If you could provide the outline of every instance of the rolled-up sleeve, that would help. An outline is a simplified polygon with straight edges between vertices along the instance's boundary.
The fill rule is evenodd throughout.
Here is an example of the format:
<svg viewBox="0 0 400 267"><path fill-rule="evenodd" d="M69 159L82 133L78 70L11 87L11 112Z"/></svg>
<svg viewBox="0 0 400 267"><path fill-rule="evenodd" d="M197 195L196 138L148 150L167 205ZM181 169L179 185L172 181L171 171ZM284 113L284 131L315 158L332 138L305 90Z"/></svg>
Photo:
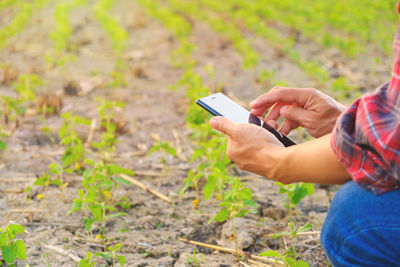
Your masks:
<svg viewBox="0 0 400 267"><path fill-rule="evenodd" d="M377 89L375 93L366 95L358 99L340 116L334 129L331 142L333 150L343 166L347 169L353 180L363 187L372 191L376 194L387 192L395 189L400 188L400 107L387 100L387 94L390 84L388 83Z"/></svg>

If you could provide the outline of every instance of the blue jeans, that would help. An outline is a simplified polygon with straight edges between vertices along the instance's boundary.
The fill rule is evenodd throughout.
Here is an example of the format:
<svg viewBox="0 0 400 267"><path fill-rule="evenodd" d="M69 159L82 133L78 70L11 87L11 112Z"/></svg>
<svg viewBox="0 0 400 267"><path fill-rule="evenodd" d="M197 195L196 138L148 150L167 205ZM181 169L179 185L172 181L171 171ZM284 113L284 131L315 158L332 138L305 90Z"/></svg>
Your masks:
<svg viewBox="0 0 400 267"><path fill-rule="evenodd" d="M388 266L400 266L400 189L377 196L371 192L362 188L352 181L350 181L343 186L336 194L332 202L325 222L321 232L321 242L324 249L330 260L335 267L344 266L369 266L373 267Z"/></svg>

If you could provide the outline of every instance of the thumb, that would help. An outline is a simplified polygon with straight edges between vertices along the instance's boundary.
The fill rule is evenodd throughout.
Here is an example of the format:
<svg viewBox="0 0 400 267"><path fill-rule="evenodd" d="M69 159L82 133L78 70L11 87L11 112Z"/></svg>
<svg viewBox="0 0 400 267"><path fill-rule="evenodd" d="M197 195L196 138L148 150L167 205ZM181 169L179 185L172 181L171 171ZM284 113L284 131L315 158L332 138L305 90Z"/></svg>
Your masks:
<svg viewBox="0 0 400 267"><path fill-rule="evenodd" d="M220 116L218 116L211 118L210 123L210 124L214 129L219 131L229 136L231 136L234 134L234 130L236 126L236 124L228 119L224 117Z"/></svg>
<svg viewBox="0 0 400 267"><path fill-rule="evenodd" d="M298 125L303 126L304 124L303 122L307 120L307 119L311 114L310 115L311 112L304 109L296 105L284 105L280 110L280 115L286 119L287 120L294 122L296 122Z"/></svg>

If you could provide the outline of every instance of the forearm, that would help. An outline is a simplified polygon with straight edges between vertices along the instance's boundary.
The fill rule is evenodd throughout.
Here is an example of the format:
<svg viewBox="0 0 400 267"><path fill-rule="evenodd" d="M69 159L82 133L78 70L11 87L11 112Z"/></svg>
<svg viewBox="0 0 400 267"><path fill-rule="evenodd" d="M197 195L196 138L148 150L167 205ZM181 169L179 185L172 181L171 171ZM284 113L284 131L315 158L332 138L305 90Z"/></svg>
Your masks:
<svg viewBox="0 0 400 267"><path fill-rule="evenodd" d="M276 167L271 171L272 179L280 181L284 183L303 182L307 182L323 184L342 184L351 179L351 177L340 163L332 150L330 142L331 137L330 133L320 138L298 145L289 147L283 150L277 158Z"/></svg>

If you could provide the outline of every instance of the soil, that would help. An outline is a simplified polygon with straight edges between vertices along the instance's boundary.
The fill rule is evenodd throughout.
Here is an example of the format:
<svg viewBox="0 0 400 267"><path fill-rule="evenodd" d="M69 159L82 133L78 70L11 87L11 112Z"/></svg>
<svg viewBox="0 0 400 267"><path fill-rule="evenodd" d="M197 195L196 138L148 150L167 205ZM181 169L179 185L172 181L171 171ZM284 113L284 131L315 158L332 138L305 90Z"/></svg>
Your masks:
<svg viewBox="0 0 400 267"><path fill-rule="evenodd" d="M40 93L49 91L59 95L65 90L73 95L75 85L98 77L102 83L92 91L82 96L62 94L62 113L69 111L88 118L96 118L97 114L95 97L124 101L127 105L123 110L123 119L126 123L126 132L119 137L116 161L119 165L137 172L135 178L154 189L176 200L176 204L172 205L133 185L120 188L117 195L127 197L131 204L128 215L110 221L107 227L112 244L123 243L122 253L127 259L126 266L188 266L195 250L200 266L240 266L235 256L184 243L179 237L234 248L230 223L207 222L217 211L217 201L200 202L200 206L194 209L192 202L196 197L193 191L187 192L178 200L177 192L181 189L188 170L195 168L195 164L160 153L145 155L154 142L155 135L181 149L182 158L190 158L193 146L190 136L191 130L185 126L186 97L183 89L173 91L168 87L178 81L184 70L170 66L170 54L178 45L170 33L156 20L147 16L135 1L121 0L112 12L130 33L124 59L127 65L126 76L129 86L118 88L107 87L115 61L108 36L93 17L91 7L82 7L74 10L71 19L74 32L71 43L78 45L75 60L60 68L53 68L46 63L45 55L55 55L53 45L48 36L55 26L53 12L57 1L53 1L43 9L37 10L28 26L20 33L8 40L6 47L0 50L0 63L10 65L20 73L37 73L46 83ZM66 214L80 186L81 177L73 175L66 176L69 186L62 190L52 187L46 192L34 186L33 195L43 194L46 198L29 200L23 190L45 171L49 164L60 161L63 150L58 143L57 132L62 123L60 116L26 115L21 121L18 128L7 139L7 151L0 153L0 225L5 226L12 222L26 226L26 233L22 236L27 246L27 260L17 266L77 266L71 258L58 253L49 247L58 247L75 256L84 257L87 251L102 251L101 245L87 238L83 225L83 213ZM264 40L246 33L262 57L260 65L254 70L242 70L241 58L230 44L220 45L227 41L203 23L194 20L192 40L198 47L194 54L198 64L196 72L206 79L205 65L209 64L215 68L215 80L206 80L211 89L222 83L225 91L230 92L246 104L273 85L255 83L259 69L275 70L277 80L286 80L290 86L304 87L315 86L315 82L290 60L282 56ZM289 214L274 183L264 178L237 170L238 174L252 190L259 207L258 213L236 220L240 248L254 255L270 249L283 251L289 240L282 238L274 240L269 234L286 230L288 220L294 220L297 226L311 221L314 231L320 230L337 186L316 186L316 193L299 204L296 214ZM372 89L384 81L390 68L387 57L380 56L382 63L372 69L367 67L376 57L368 56L355 60L349 60L333 49L326 50L304 38L300 38L297 47L306 59L325 58L345 64L350 72L357 73L360 88ZM311 266L326 266L329 262L322 249L317 234L299 237L297 244L303 260L309 262ZM6 25L14 11L0 10L1 25ZM304 141L304 131L296 131L289 136L299 142ZM10 94L12 84L1 84L0 94ZM87 139L88 127L80 127L79 136ZM47 134L40 129L46 125L51 131ZM99 138L101 132L96 130L95 139Z"/></svg>

